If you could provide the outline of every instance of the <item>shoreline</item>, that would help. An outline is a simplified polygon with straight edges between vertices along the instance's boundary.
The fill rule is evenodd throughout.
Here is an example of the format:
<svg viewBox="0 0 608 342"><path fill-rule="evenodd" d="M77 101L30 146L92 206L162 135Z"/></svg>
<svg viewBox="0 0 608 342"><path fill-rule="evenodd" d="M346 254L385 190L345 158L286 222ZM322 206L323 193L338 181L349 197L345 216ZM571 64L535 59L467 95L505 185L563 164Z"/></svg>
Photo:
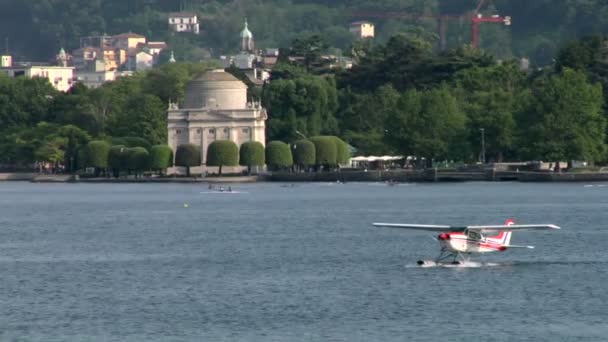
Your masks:
<svg viewBox="0 0 608 342"><path fill-rule="evenodd" d="M487 181L499 182L506 181L529 182L608 182L608 172L582 172L578 173L528 172L498 171L493 170L470 172L440 171L433 169L428 170L388 171L353 171L309 173L297 173L279 172L265 175L212 177L177 177L173 176L161 177L126 178L109 178L104 177L90 178L83 178L76 175L42 175L31 173L0 173L0 181L27 181L37 183L240 183L263 182L285 182L289 183L304 182L387 182L410 183L454 182Z"/></svg>

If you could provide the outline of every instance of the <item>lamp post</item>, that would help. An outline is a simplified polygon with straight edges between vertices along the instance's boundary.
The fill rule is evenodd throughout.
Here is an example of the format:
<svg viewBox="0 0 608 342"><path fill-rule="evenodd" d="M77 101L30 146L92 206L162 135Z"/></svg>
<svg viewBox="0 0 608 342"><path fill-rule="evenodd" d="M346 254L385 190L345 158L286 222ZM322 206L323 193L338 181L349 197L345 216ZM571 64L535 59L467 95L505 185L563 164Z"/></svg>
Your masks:
<svg viewBox="0 0 608 342"><path fill-rule="evenodd" d="M72 156L70 156L70 173L74 173L73 163L74 159L74 157Z"/></svg>
<svg viewBox="0 0 608 342"><path fill-rule="evenodd" d="M295 130L295 133L303 137L303 138L308 140L307 136L306 136L297 130Z"/></svg>
<svg viewBox="0 0 608 342"><path fill-rule="evenodd" d="M481 136L481 154L480 159L482 164L485 164L485 130L484 128L480 128Z"/></svg>

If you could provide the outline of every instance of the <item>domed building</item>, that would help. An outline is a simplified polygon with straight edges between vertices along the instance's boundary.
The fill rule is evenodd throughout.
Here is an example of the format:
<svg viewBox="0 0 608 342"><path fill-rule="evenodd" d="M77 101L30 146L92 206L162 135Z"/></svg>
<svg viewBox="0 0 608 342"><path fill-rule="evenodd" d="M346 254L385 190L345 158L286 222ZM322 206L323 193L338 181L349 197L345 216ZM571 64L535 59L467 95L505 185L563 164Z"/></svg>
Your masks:
<svg viewBox="0 0 608 342"><path fill-rule="evenodd" d="M179 145L190 143L200 145L202 165L206 163L206 155L209 144L216 140L231 140L239 146L243 143L249 141L257 141L265 145L265 122L267 115L265 110L259 102L247 102L247 87L244 83L222 69L204 72L186 85L185 98L180 109L176 104L170 103L168 113L168 143L175 153ZM203 166L201 172L207 169Z"/></svg>

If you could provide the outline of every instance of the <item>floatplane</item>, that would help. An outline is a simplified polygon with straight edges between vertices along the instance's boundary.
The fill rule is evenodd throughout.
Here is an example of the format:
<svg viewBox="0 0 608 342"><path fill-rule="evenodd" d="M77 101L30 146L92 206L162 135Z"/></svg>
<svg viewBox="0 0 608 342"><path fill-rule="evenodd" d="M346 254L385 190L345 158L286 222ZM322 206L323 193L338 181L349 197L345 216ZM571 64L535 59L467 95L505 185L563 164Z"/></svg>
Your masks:
<svg viewBox="0 0 608 342"><path fill-rule="evenodd" d="M439 233L436 239L439 243L440 247L440 254L435 260L420 260L416 263L421 266L430 265L453 265L466 264L470 262L470 255L475 254L494 252L502 252L514 248L520 248L533 249L535 246L510 245L511 236L513 231L533 230L555 230L561 228L553 224L536 224L516 225L512 219L508 219L504 225L470 226L429 225L417 224L385 223L373 223L373 225L379 227L398 228L414 230L418 230Z"/></svg>

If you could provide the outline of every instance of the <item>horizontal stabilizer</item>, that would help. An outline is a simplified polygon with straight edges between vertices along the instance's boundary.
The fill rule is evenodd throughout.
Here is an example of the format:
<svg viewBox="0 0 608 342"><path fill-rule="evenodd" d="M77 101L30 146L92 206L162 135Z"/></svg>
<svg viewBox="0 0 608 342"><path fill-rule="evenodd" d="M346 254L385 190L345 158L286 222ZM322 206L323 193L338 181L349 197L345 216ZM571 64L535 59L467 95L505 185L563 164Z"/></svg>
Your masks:
<svg viewBox="0 0 608 342"><path fill-rule="evenodd" d="M505 245L502 247L509 248L520 248L533 249L536 247L532 246L528 246L512 245Z"/></svg>

